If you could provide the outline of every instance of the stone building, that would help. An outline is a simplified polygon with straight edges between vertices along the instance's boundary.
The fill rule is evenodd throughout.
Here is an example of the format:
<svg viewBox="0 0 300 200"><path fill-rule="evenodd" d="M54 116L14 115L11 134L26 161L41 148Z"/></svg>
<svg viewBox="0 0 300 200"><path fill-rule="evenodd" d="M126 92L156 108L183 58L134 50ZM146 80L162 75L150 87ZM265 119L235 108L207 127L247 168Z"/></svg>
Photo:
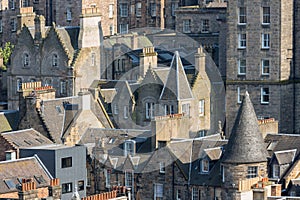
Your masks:
<svg viewBox="0 0 300 200"><path fill-rule="evenodd" d="M18 42L15 46L11 59L10 65L7 72L9 109L18 109L19 105L19 92L22 88L22 83L40 81L45 86L49 85L56 89L56 97L63 97L75 95L83 88L89 88L93 81L100 78L100 24L100 14L97 9L91 8L83 11L80 20L80 27L58 27L54 26L50 27L45 27L45 20L43 16L36 16L34 19L35 26L32 30L27 27L23 27L18 37Z"/></svg>
<svg viewBox="0 0 300 200"><path fill-rule="evenodd" d="M34 26L34 19L33 21L35 15L43 15L45 18L45 24L50 27L54 23L58 26L80 26L80 15L84 14L84 10L88 8L96 8L101 15L102 29L105 36L113 35L118 30L116 29L117 23L117 0L85 0L65 1L53 0L49 1L43 0L35 1L37 0L24 0L20 1L14 0L2 0L0 6L1 11L0 16L0 33L1 47L3 43L10 41L15 44L17 40L17 34L21 29L24 24L27 26Z"/></svg>
<svg viewBox="0 0 300 200"><path fill-rule="evenodd" d="M241 95L247 90L252 97L255 110L259 119L270 118L274 118L279 121L279 131L289 133L298 132L294 125L296 117L295 115L296 103L293 77L297 70L297 65L293 65L293 56L298 56L294 52L293 33L295 22L293 17L294 7L294 0L264 1L259 0L251 1L245 1L236 0L232 1L228 1L228 10L227 23L228 27L227 36L226 92L226 118L227 124L226 133L228 137L233 125L233 120L242 98Z"/></svg>

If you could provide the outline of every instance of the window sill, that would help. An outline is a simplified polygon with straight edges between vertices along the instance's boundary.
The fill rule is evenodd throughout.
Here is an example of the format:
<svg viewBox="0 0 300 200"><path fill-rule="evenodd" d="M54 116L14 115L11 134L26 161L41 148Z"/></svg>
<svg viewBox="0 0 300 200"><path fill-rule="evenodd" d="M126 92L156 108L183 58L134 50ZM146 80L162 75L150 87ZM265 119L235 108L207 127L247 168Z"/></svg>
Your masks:
<svg viewBox="0 0 300 200"><path fill-rule="evenodd" d="M271 48L269 47L261 47L261 50L269 50Z"/></svg>
<svg viewBox="0 0 300 200"><path fill-rule="evenodd" d="M261 105L269 105L269 102L261 102Z"/></svg>
<svg viewBox="0 0 300 200"><path fill-rule="evenodd" d="M263 23L260 25L265 26L270 26L270 23Z"/></svg>
<svg viewBox="0 0 300 200"><path fill-rule="evenodd" d="M245 50L247 48L245 47L238 47L238 50Z"/></svg>
<svg viewBox="0 0 300 200"><path fill-rule="evenodd" d="M246 26L248 24L246 23L239 23L236 25L241 26Z"/></svg>

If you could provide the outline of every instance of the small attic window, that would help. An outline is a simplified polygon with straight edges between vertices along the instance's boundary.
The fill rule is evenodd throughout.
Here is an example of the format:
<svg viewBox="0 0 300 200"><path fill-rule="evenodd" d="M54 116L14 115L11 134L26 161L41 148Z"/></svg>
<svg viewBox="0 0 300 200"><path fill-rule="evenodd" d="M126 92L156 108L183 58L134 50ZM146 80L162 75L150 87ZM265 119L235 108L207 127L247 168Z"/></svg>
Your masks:
<svg viewBox="0 0 300 200"><path fill-rule="evenodd" d="M17 186L16 185L13 180L9 179L5 179L7 180L4 180L5 183L9 189L13 189Z"/></svg>
<svg viewBox="0 0 300 200"><path fill-rule="evenodd" d="M46 182L43 176L41 175L39 176L34 176L34 177L39 184L46 183Z"/></svg>
<svg viewBox="0 0 300 200"><path fill-rule="evenodd" d="M206 157L205 159L201 160L201 172L204 173L208 173L209 171L209 161Z"/></svg>
<svg viewBox="0 0 300 200"><path fill-rule="evenodd" d="M52 65L53 67L57 67L58 65L58 55L57 54L53 54L52 57Z"/></svg>
<svg viewBox="0 0 300 200"><path fill-rule="evenodd" d="M29 145L32 145L32 142L27 140L24 140L25 143Z"/></svg>
<svg viewBox="0 0 300 200"><path fill-rule="evenodd" d="M37 140L40 144L41 142L41 144L45 142L44 140L40 138L36 138L35 140Z"/></svg>

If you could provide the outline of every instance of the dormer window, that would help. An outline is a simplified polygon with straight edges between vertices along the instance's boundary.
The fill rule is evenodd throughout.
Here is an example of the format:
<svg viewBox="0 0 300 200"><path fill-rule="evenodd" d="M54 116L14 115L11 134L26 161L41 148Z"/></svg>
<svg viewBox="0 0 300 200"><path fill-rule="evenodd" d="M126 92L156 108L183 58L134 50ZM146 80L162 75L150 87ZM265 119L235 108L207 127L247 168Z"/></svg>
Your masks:
<svg viewBox="0 0 300 200"><path fill-rule="evenodd" d="M135 141L133 140L126 140L124 143L124 156L127 156L128 154L132 156L135 154Z"/></svg>
<svg viewBox="0 0 300 200"><path fill-rule="evenodd" d="M156 105L152 102L146 102L145 107L145 115L146 119L153 119L154 117L154 105Z"/></svg>
<svg viewBox="0 0 300 200"><path fill-rule="evenodd" d="M52 65L53 67L57 67L58 65L58 58L57 54L53 54L52 57Z"/></svg>
<svg viewBox="0 0 300 200"><path fill-rule="evenodd" d="M272 166L273 178L279 178L280 176L280 166L276 163L275 162Z"/></svg>
<svg viewBox="0 0 300 200"><path fill-rule="evenodd" d="M25 53L24 54L23 66L25 67L29 66L29 54Z"/></svg>
<svg viewBox="0 0 300 200"><path fill-rule="evenodd" d="M160 162L159 165L160 169L160 173L165 174L165 162Z"/></svg>
<svg viewBox="0 0 300 200"><path fill-rule="evenodd" d="M71 21L72 19L72 15L71 8L67 8L66 13L66 19L67 21Z"/></svg>
<svg viewBox="0 0 300 200"><path fill-rule="evenodd" d="M205 159L201 160L201 172L204 173L208 173L209 171L209 161L206 157Z"/></svg>

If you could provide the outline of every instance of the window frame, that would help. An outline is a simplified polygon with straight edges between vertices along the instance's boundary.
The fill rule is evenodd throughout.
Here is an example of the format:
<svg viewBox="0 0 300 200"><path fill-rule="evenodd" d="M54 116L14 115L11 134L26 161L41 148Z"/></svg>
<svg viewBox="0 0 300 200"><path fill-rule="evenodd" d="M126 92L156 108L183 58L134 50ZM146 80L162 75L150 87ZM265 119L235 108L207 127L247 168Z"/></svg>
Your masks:
<svg viewBox="0 0 300 200"><path fill-rule="evenodd" d="M247 171L247 176L248 180L249 178L253 178L258 177L258 166L248 166Z"/></svg>
<svg viewBox="0 0 300 200"><path fill-rule="evenodd" d="M243 7L239 7L238 10L238 23L239 25L243 25L247 24L247 7L241 6Z"/></svg>
<svg viewBox="0 0 300 200"><path fill-rule="evenodd" d="M165 174L165 170L166 172L165 167L165 162L159 162L159 167L160 171L158 171L162 174Z"/></svg>
<svg viewBox="0 0 300 200"><path fill-rule="evenodd" d="M67 88L67 84L65 80L60 80L60 93L61 95L66 94Z"/></svg>
<svg viewBox="0 0 300 200"><path fill-rule="evenodd" d="M272 174L273 178L279 178L280 176L280 166L276 163L275 162L272 166Z"/></svg>
<svg viewBox="0 0 300 200"><path fill-rule="evenodd" d="M270 18L271 13L270 12L271 10L269 6L266 6L262 7L262 25L268 25L270 24L270 20L271 16Z"/></svg>
<svg viewBox="0 0 300 200"><path fill-rule="evenodd" d="M77 183L78 192L79 191L83 191L85 187L84 184L84 180L79 180Z"/></svg>
<svg viewBox="0 0 300 200"><path fill-rule="evenodd" d="M245 33L239 33L238 36L238 48L241 49L246 49L247 45L247 34Z"/></svg>
<svg viewBox="0 0 300 200"><path fill-rule="evenodd" d="M128 188L132 188L133 186L134 180L133 182L134 174L132 170L125 170L124 174L125 172L124 178L125 176L125 186Z"/></svg>
<svg viewBox="0 0 300 200"><path fill-rule="evenodd" d="M264 49L269 49L270 47L270 34L268 33L262 33L261 38L261 48Z"/></svg>
<svg viewBox="0 0 300 200"><path fill-rule="evenodd" d="M28 53L24 53L23 56L24 56L23 59L23 65L24 67L28 67L29 65L29 54Z"/></svg>
<svg viewBox="0 0 300 200"><path fill-rule="evenodd" d="M164 185L160 183L154 183L154 200L162 200L164 195Z"/></svg>
<svg viewBox="0 0 300 200"><path fill-rule="evenodd" d="M199 189L194 187L192 189L192 200L199 200Z"/></svg>
<svg viewBox="0 0 300 200"><path fill-rule="evenodd" d="M175 11L176 11L178 7L178 3L174 2L172 2L171 5L171 16L174 17L175 17Z"/></svg>
<svg viewBox="0 0 300 200"><path fill-rule="evenodd" d="M126 104L124 107L124 111L123 115L124 119L128 119L129 115L129 108Z"/></svg>
<svg viewBox="0 0 300 200"><path fill-rule="evenodd" d="M65 169L63 168L69 168L73 166L73 160L71 156L67 157L61 158L61 168Z"/></svg>
<svg viewBox="0 0 300 200"><path fill-rule="evenodd" d="M239 87L237 87L237 102L238 104L242 103L242 101L241 88Z"/></svg>
<svg viewBox="0 0 300 200"><path fill-rule="evenodd" d="M269 104L270 98L270 91L269 87L261 87L261 104ZM268 99L265 99L266 98Z"/></svg>
<svg viewBox="0 0 300 200"><path fill-rule="evenodd" d="M69 6L67 9L66 7L66 21L70 22L71 20L72 22L72 10Z"/></svg>
<svg viewBox="0 0 300 200"><path fill-rule="evenodd" d="M150 13L151 17L156 17L157 10L156 9L157 6L156 3L150 3Z"/></svg>
<svg viewBox="0 0 300 200"><path fill-rule="evenodd" d="M119 25L120 29L120 34L127 34L128 32L128 24L121 24Z"/></svg>
<svg viewBox="0 0 300 200"><path fill-rule="evenodd" d="M120 8L119 6L120 13L120 17L128 17L128 3L120 3Z"/></svg>
<svg viewBox="0 0 300 200"><path fill-rule="evenodd" d="M183 19L183 33L191 33L191 19Z"/></svg>
<svg viewBox="0 0 300 200"><path fill-rule="evenodd" d="M63 183L62 186L62 194L70 193L73 192L73 186L72 182L68 182L70 183Z"/></svg>
<svg viewBox="0 0 300 200"><path fill-rule="evenodd" d="M246 69L247 71L246 65L247 67L246 63L246 59L239 59L238 62L238 75L246 75Z"/></svg>
<svg viewBox="0 0 300 200"><path fill-rule="evenodd" d="M201 173L209 173L210 168L209 165L209 160L206 158L205 158L201 160Z"/></svg>
<svg viewBox="0 0 300 200"><path fill-rule="evenodd" d="M153 102L145 102L145 118L149 120L154 119L155 113L154 114L155 108L155 103Z"/></svg>
<svg viewBox="0 0 300 200"><path fill-rule="evenodd" d="M202 19L201 22L201 32L204 33L209 33L210 26L209 19Z"/></svg>
<svg viewBox="0 0 300 200"><path fill-rule="evenodd" d="M261 70L262 75L269 75L270 73L270 60L268 59L262 59L261 62L261 68L262 72ZM267 66L265 62L268 62L268 64ZM267 72L265 72L266 69Z"/></svg>
<svg viewBox="0 0 300 200"><path fill-rule="evenodd" d="M142 3L141 2L137 2L135 8L135 13L136 17L141 17L142 15Z"/></svg>
<svg viewBox="0 0 300 200"><path fill-rule="evenodd" d="M58 65L58 56L55 52L53 55L52 53L52 65L53 67L57 67Z"/></svg>
<svg viewBox="0 0 300 200"><path fill-rule="evenodd" d="M114 4L109 4L109 12L108 16L110 19L114 17Z"/></svg>
<svg viewBox="0 0 300 200"><path fill-rule="evenodd" d="M204 116L205 114L205 99L200 99L199 102L199 108L198 106L199 110L199 116Z"/></svg>

